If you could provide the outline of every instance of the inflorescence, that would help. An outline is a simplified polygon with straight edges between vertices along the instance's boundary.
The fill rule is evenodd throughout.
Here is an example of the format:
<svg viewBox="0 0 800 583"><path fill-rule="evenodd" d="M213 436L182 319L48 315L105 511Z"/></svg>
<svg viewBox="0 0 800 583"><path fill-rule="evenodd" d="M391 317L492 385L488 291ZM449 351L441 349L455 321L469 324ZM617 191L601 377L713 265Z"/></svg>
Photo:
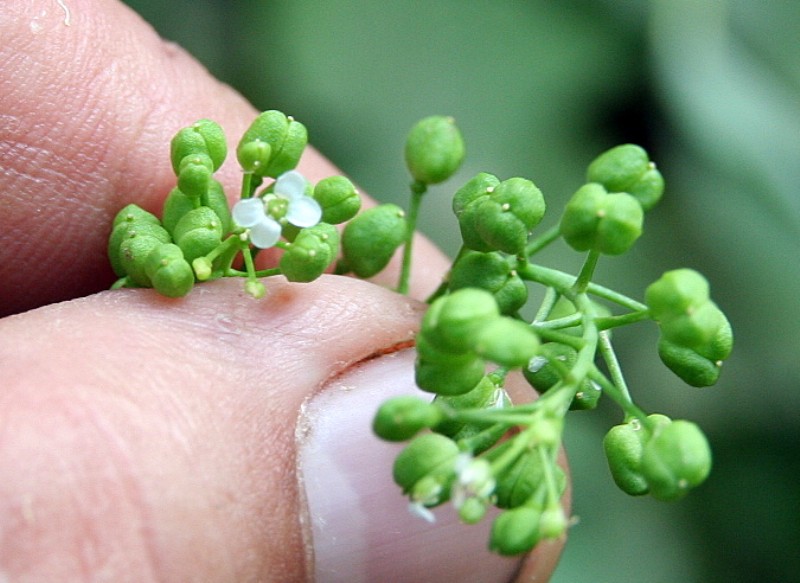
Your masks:
<svg viewBox="0 0 800 583"><path fill-rule="evenodd" d="M605 434L603 446L614 483L626 493L676 501L705 480L711 468L711 447L697 424L643 411L632 399L611 341L612 328L653 320L661 332L657 348L661 361L687 384L698 387L714 385L734 343L730 323L710 297L708 282L699 272L684 268L667 272L645 290L643 302L593 282L600 256L625 254L641 235L645 214L659 202L665 185L661 174L642 147L626 143L602 154L589 164L585 182L569 200L556 226L535 233L547 210L543 194L529 179L480 173L456 190L452 204L464 243L442 283L432 296L416 340L415 383L433 399L405 396L385 400L374 418L373 431L387 441L410 441L395 460L393 478L408 497L411 511L427 520L435 520L430 508L451 502L465 523L478 523L492 506L502 510L495 516L488 546L504 556L527 552L541 540L562 537L570 523L561 503L567 480L558 460L567 411L593 409L604 394L620 407L624 419ZM258 299L267 293L262 277L280 274L294 282L311 282L327 271L367 278L382 271L399 248L404 251L397 291L408 293L412 242L418 211L429 185L444 182L458 170L465 153L463 139L452 118L437 115L423 119L408 133L405 161L412 178L409 209L385 203L359 213L362 199L349 179L335 175L312 185L295 169L307 144L307 128L278 110L260 113L240 141L235 153L244 175L239 199L231 208L222 186L213 176L227 156L227 141L219 124L205 119L179 131L171 142L171 160L178 184L164 201L161 219L132 203L121 210L114 221L107 251L118 278L113 287L151 287L167 297L183 297L199 282L225 277L244 277L246 293ZM535 263L532 258L559 238L586 257L579 273L571 274ZM509 374L520 371L539 398L519 405L512 403L504 387ZM256 270L254 257L266 247L282 250L276 267ZM543 286L543 299L531 319L522 317L531 285Z"/></svg>

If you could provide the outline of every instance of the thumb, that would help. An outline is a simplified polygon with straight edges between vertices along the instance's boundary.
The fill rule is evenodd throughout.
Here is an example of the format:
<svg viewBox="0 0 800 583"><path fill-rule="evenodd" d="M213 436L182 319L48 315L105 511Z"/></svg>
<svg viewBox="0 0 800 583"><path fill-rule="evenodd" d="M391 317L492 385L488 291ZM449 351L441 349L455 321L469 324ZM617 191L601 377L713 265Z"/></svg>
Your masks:
<svg viewBox="0 0 800 583"><path fill-rule="evenodd" d="M403 525L406 509L387 476L394 452L370 436L368 418L385 391L409 389L409 354L390 355L412 340L421 311L418 303L359 280L327 276L311 284L289 284L278 278L267 280L270 296L258 302L244 297L239 281L211 281L180 301L162 298L151 290L119 290L34 310L0 321L0 375L4 380L0 426L0 572L10 580L39 581L93 579L120 581L276 581L335 580L338 572L348 580L427 581L462 565L470 576L481 567L483 580L505 580L517 570L517 562L490 559L484 552L486 538L443 517L435 526ZM356 405L335 402L349 386ZM359 409L363 418L338 416L346 409ZM547 562L555 558L558 549L541 547Z"/></svg>

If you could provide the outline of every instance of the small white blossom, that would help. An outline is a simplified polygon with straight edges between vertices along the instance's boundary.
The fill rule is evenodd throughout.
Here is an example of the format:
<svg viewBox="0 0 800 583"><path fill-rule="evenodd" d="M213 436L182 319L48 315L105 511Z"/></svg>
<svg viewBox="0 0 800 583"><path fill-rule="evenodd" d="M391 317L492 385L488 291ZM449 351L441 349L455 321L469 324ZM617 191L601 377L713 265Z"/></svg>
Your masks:
<svg viewBox="0 0 800 583"><path fill-rule="evenodd" d="M282 174L277 178L272 193L265 199L254 197L237 201L232 210L232 216L236 224L249 230L250 241L257 247L264 249L274 246L279 240L282 228L279 221L283 219L298 227L310 227L319 223L322 215L322 209L316 200L306 195L307 181L299 172L292 170ZM286 214L282 217L274 217L268 211L267 202L273 198L281 198L287 201Z"/></svg>
<svg viewBox="0 0 800 583"><path fill-rule="evenodd" d="M460 509L467 500L473 498L481 500L487 500L493 492L496 484L489 462L481 458L476 459L469 454L461 454L457 460L455 465L456 479L452 485L451 496L452 503L456 509Z"/></svg>

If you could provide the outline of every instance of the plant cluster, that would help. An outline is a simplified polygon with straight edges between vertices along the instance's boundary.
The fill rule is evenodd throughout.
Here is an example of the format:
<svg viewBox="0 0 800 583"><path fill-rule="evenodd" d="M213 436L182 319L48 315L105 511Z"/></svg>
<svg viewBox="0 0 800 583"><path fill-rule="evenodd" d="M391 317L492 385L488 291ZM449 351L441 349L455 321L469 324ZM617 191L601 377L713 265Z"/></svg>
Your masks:
<svg viewBox="0 0 800 583"><path fill-rule="evenodd" d="M609 430L602 443L613 480L625 493L675 501L703 482L711 469L711 449L702 431L693 422L645 412L633 401L612 343L612 329L651 320L659 327L658 353L664 364L686 383L699 387L714 384L734 344L729 321L710 297L707 279L689 268L669 271L646 288L642 302L593 281L600 256L625 254L642 234L644 215L657 204L665 188L662 176L643 148L628 143L605 152L588 165L585 184L570 198L556 226L536 232L547 211L544 196L531 180L480 173L456 190L452 205L464 243L442 283L431 297L416 340L415 383L434 397L401 396L387 400L376 413L372 430L384 440L409 442L395 460L393 478L409 499L411 511L433 521L431 508L450 501L466 524L481 521L492 505L502 510L494 518L489 547L504 556L526 552L541 540L562 537L570 522L560 503L567 479L557 461L567 412L594 409L603 394L621 408L623 421ZM281 274L291 281L310 282L327 270L366 278L381 272L398 249L404 247L398 292L408 293L413 237L418 211L429 186L451 178L464 159L464 142L451 117L428 116L410 129L405 148L406 165L412 177L409 209L385 203L359 213L361 201L350 180L338 175L311 185L295 169L308 139L305 126L277 111L262 112L243 136L235 153L244 173L240 198L232 208L214 174L226 156L225 138L219 125L206 119L178 132L171 144L171 157L178 184L165 201L161 219L131 204L117 215L109 241L109 256L119 279L115 287L153 287L165 296L182 297L198 282L221 277L245 277L245 291L257 298L265 294L262 276ZM572 274L535 263L536 254L560 238L586 258L579 273ZM527 403L512 403L504 387L509 374L519 370L539 397ZM258 250L272 247L283 250L276 267L256 271L253 260ZM545 290L532 318L523 318L533 284Z"/></svg>

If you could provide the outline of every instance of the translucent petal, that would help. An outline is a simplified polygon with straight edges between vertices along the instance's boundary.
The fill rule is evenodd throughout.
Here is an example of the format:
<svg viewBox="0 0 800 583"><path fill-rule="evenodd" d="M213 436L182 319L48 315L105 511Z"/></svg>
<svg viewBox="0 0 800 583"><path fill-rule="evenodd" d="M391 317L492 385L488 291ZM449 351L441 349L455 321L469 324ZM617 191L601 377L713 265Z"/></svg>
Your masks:
<svg viewBox="0 0 800 583"><path fill-rule="evenodd" d="M268 217L263 217L262 220L250 228L250 241L257 247L263 249L269 248L275 245L280 238L281 230L280 224Z"/></svg>
<svg viewBox="0 0 800 583"><path fill-rule="evenodd" d="M257 224L265 218L265 212L263 202L260 198L250 198L240 200L233 206L232 213L232 218L239 226L247 228L252 227Z"/></svg>
<svg viewBox="0 0 800 583"><path fill-rule="evenodd" d="M292 170L281 174L277 179L274 188L275 193L287 199L292 200L305 196L308 183L304 176L298 171Z"/></svg>
<svg viewBox="0 0 800 583"><path fill-rule="evenodd" d="M286 218L290 223L298 227L309 227L318 224L322 215L322 210L318 202L314 199L308 196L304 196L299 198L294 199L289 202Z"/></svg>

